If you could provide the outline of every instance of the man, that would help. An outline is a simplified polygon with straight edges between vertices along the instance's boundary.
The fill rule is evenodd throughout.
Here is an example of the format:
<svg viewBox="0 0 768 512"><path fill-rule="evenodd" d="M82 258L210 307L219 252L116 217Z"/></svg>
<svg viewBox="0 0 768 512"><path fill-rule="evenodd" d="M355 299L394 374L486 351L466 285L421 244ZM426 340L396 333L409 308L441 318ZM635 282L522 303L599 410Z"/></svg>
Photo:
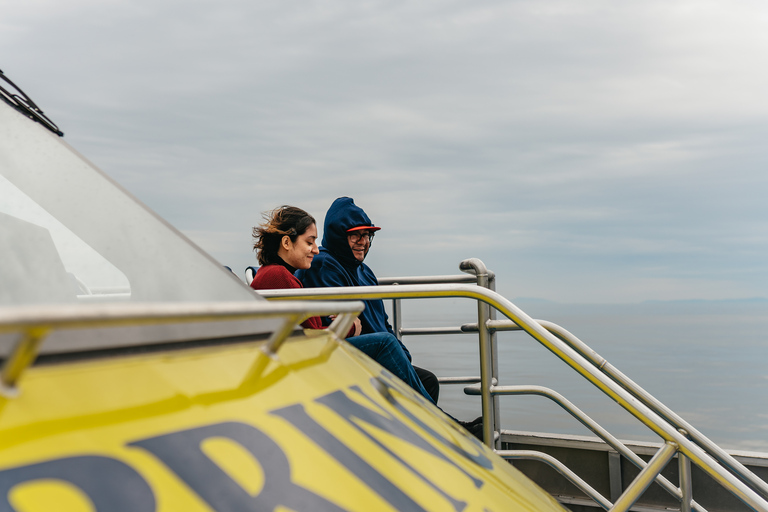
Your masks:
<svg viewBox="0 0 768 512"><path fill-rule="evenodd" d="M354 203L353 199L348 197L340 197L333 202L325 217L322 243L319 254L315 256L309 269L298 271L296 275L306 288L317 287L378 286L377 278L371 269L363 262L370 249L376 231L382 229L373 224L364 211ZM394 334L384 307L383 300L365 300L365 309L361 314L362 334L377 332L388 332ZM427 370L413 366L427 391L437 404L439 394L439 384L435 375ZM412 356L404 345L402 346L409 360Z"/></svg>

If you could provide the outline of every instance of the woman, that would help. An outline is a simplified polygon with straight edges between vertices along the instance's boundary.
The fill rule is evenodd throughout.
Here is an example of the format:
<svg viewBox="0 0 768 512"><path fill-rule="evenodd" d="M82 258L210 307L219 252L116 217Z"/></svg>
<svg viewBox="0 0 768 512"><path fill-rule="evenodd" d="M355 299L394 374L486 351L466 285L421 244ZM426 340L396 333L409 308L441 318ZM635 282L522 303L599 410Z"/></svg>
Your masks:
<svg viewBox="0 0 768 512"><path fill-rule="evenodd" d="M315 219L302 209L291 206L282 206L264 215L266 222L258 227L253 228L254 248L261 266L250 286L255 289L303 288L302 284L293 274L298 269L308 269L313 259L319 252L316 242L317 232ZM399 340L390 333L375 333L359 335L361 329L360 322L356 319L355 324L348 334L347 341L419 392L432 403L434 402L416 374ZM312 317L302 323L302 327L313 329L320 329L324 328L320 317Z"/></svg>

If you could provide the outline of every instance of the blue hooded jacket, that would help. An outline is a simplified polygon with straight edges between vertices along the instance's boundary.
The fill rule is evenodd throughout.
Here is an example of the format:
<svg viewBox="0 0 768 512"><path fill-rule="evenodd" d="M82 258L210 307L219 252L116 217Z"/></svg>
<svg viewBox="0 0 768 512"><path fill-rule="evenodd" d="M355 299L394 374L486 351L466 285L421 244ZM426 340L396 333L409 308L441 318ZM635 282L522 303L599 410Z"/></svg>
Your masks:
<svg viewBox="0 0 768 512"><path fill-rule="evenodd" d="M322 244L309 269L298 271L296 275L306 288L319 287L366 286L379 285L376 276L368 266L356 259L348 243L347 230L361 226L374 226L364 211L354 203L353 199L348 197L340 197L333 202L325 217ZM367 300L365 309L360 316L363 334L375 332L388 332L394 334L389 322L382 300ZM409 360L410 355L403 345Z"/></svg>

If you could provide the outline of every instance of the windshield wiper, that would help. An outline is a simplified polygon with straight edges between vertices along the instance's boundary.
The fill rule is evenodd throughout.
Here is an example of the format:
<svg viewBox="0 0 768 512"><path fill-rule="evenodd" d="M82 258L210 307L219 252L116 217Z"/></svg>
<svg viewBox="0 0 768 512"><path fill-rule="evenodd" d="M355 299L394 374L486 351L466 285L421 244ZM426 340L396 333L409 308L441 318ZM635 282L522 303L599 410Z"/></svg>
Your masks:
<svg viewBox="0 0 768 512"><path fill-rule="evenodd" d="M17 110L27 117L41 124L54 133L60 136L65 135L59 129L27 95L17 86L0 70L0 79L12 87L16 92L9 91L0 81L0 97Z"/></svg>

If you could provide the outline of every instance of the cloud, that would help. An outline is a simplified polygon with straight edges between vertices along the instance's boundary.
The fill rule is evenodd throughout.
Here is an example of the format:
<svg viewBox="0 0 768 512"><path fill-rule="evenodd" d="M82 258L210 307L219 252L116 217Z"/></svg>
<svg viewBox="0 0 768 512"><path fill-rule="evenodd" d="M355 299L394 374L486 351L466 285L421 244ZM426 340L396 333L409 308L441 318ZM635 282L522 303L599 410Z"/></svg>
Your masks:
<svg viewBox="0 0 768 512"><path fill-rule="evenodd" d="M755 2L545 2L282 2L78 1L65 3L37 1L4 4L0 44L14 49L2 66L65 131L66 140L223 262L238 268L253 263L249 232L263 210L292 203L311 211L320 222L334 197L352 195L384 229L369 259L380 274L452 273L462 257L478 256L515 285L514 295L589 301L768 295L764 261L765 122L768 73L758 65L768 45L763 5Z"/></svg>

